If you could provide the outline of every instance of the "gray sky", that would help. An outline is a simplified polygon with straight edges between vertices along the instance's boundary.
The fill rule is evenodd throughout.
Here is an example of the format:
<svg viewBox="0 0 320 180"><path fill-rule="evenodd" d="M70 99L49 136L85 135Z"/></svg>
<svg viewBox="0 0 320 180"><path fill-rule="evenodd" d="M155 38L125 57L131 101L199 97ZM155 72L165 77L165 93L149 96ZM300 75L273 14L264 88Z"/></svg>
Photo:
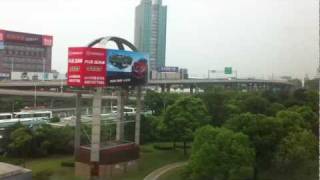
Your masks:
<svg viewBox="0 0 320 180"><path fill-rule="evenodd" d="M231 66L238 71L238 75L243 77L254 76L260 78L267 78L273 76L289 75L302 78L305 74L314 75L318 66L319 52L319 2L315 0L163 0L164 4L168 6L167 43L166 65L171 66L178 66L188 68L191 75L201 77L207 76L207 69L223 70L224 66ZM53 60L53 68L65 73L67 66L67 47L72 46L82 46L96 38L107 35L113 35L125 38L133 43L134 25L134 7L139 4L140 0L0 0L0 29L30 32L42 34L49 34L54 36Z"/></svg>

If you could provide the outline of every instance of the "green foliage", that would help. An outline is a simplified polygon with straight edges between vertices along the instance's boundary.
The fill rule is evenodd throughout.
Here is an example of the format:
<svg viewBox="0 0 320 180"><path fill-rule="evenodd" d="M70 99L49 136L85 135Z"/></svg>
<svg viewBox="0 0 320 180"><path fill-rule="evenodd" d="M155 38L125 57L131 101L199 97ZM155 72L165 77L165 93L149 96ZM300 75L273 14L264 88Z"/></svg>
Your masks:
<svg viewBox="0 0 320 180"><path fill-rule="evenodd" d="M208 123L208 114L206 109L201 99L189 96L185 96L187 97L182 97L177 100L173 105L169 106L168 110L165 112L163 121L161 122L160 127L161 130L168 135L173 142L180 141L185 142L191 140L196 129Z"/></svg>
<svg viewBox="0 0 320 180"><path fill-rule="evenodd" d="M317 158L318 154L318 143L317 139L311 132L306 130L301 130L303 131L289 133L289 135L283 139L282 140L278 150L275 156L275 161L278 169L284 172L297 171L301 170L302 165L306 165L308 162L313 160ZM300 171L301 173L304 171Z"/></svg>
<svg viewBox="0 0 320 180"><path fill-rule="evenodd" d="M240 112L240 110L237 106L233 104L229 104L228 102L232 95L231 93L227 93L219 90L209 90L199 96L203 101L205 104L207 108L212 120L211 124L216 126L220 126L221 125L232 115Z"/></svg>
<svg viewBox="0 0 320 180"><path fill-rule="evenodd" d="M51 123L55 123L60 122L60 118L58 117L54 117L50 119L50 121Z"/></svg>
<svg viewBox="0 0 320 180"><path fill-rule="evenodd" d="M141 139L141 143L143 144L151 142L159 141L164 140L160 134L159 129L158 131L159 124L161 120L161 117L160 117L149 115L145 116L141 116L141 135L140 133Z"/></svg>
<svg viewBox="0 0 320 180"><path fill-rule="evenodd" d="M154 116L155 115L159 115L164 111L171 105L181 96L180 94L170 93L159 93L152 91L148 90L145 97L145 104L146 108L151 110Z"/></svg>
<svg viewBox="0 0 320 180"><path fill-rule="evenodd" d="M267 114L267 110L270 104L270 102L266 99L260 96L256 96L254 95L249 97L243 101L241 106L242 108L242 112L248 112L256 114Z"/></svg>
<svg viewBox="0 0 320 180"><path fill-rule="evenodd" d="M276 150L277 145L283 136L283 130L281 122L275 118L269 117L263 115L259 115L248 113L244 113L246 114L241 114L232 118L228 121L224 126L234 131L238 131L243 133L249 136L251 142L256 151L256 164L259 166L266 166L270 165L270 162Z"/></svg>
<svg viewBox="0 0 320 180"><path fill-rule="evenodd" d="M213 179L220 180L239 180L248 178L252 177L253 173L253 167L255 152L254 154L254 149L250 147L250 143L249 138L245 135L241 133L236 133L230 130L223 128L214 128L210 126L206 126L199 129L196 133L195 140L193 145L191 157L184 176L184 179L195 180L209 180Z"/></svg>
<svg viewBox="0 0 320 180"><path fill-rule="evenodd" d="M275 116L278 112L286 109L287 108L283 105L279 103L273 103L267 108L266 113L266 115L273 116Z"/></svg>
<svg viewBox="0 0 320 180"><path fill-rule="evenodd" d="M313 111L312 111L311 107L307 106L295 106L290 108L287 110L298 113L303 119L304 123L304 127L312 131L317 135L318 133L318 123L319 115Z"/></svg>
<svg viewBox="0 0 320 180"><path fill-rule="evenodd" d="M22 127L15 130L10 134L10 138L11 142L8 146L10 150L10 151L19 156L24 156L25 158L27 154L30 154L31 150L31 145L32 137L31 132L27 129L23 127Z"/></svg>
<svg viewBox="0 0 320 180"><path fill-rule="evenodd" d="M58 128L54 128L49 125L43 125L40 127L34 129L30 129L20 124L17 124L10 127L6 130L4 138L1 142L1 144L5 151L11 156L22 156L26 157L45 156L49 154L64 153L69 153L73 150L72 146L72 142L74 137L74 132L72 128L68 127Z"/></svg>
<svg viewBox="0 0 320 180"><path fill-rule="evenodd" d="M277 113L276 117L281 123L281 125L283 129L282 131L285 136L291 132L295 131L299 131L302 127L306 127L307 125L304 121L302 117L299 113L291 111L285 110Z"/></svg>

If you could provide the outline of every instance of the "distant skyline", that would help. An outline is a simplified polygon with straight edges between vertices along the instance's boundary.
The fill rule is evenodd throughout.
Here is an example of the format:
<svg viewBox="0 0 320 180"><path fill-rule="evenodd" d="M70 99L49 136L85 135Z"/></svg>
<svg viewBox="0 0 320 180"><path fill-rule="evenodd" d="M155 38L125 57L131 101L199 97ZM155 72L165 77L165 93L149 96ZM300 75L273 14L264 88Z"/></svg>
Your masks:
<svg viewBox="0 0 320 180"><path fill-rule="evenodd" d="M272 76L277 77L285 75L302 78L307 74L311 76L315 75L319 60L319 2L315 1L287 0L231 0L222 1L201 0L163 0L163 4L168 6L167 25L167 42L166 65L171 66L177 66L189 69L190 76L206 77L208 69L221 70L226 66L231 66L238 71L239 77L247 77L268 78ZM71 46L84 46L96 38L108 35L120 36L134 42L134 16L135 8L141 0L16 0L1 0L0 4L1 10L0 29L27 32L41 34L49 34L54 36L53 57L53 68L61 72L66 72L67 66L67 48Z"/></svg>

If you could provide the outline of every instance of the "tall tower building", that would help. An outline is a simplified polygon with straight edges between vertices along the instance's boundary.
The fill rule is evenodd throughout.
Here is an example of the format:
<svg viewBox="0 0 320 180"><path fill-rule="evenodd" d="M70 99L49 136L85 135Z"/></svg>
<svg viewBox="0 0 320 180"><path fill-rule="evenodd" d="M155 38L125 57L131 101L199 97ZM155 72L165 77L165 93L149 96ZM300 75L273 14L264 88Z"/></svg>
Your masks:
<svg viewBox="0 0 320 180"><path fill-rule="evenodd" d="M162 6L162 0L141 0L141 3L136 7L135 14L135 46L141 51L146 52L150 54L150 66L151 70L155 70L160 67L165 67L166 41L166 32L167 10L167 6Z"/></svg>

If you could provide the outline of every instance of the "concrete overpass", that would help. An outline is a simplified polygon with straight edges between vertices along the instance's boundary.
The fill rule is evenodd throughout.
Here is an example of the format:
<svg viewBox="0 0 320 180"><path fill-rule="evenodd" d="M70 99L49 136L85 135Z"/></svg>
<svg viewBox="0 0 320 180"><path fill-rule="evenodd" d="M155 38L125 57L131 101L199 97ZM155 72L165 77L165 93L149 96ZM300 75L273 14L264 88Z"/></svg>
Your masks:
<svg viewBox="0 0 320 180"><path fill-rule="evenodd" d="M171 85L184 85L186 86L191 85L195 85L199 86L204 85L222 85L243 84L252 85L250 84L257 85L265 85L284 86L293 87L293 84L290 83L286 81L272 80L247 79L230 79L232 80L224 79L185 79L183 80L149 80L148 85L152 86ZM17 87L48 87L59 88L67 86L66 81L62 80L55 80L53 81L0 81L0 88Z"/></svg>
<svg viewBox="0 0 320 180"><path fill-rule="evenodd" d="M198 88L204 88L212 86L217 86L222 87L225 89L234 89L241 90L245 89L249 91L266 90L288 90L295 87L294 86L294 85L286 81L272 80L245 79L230 79L232 80L224 79L188 79L184 80L155 80L149 81L148 85L151 86L160 86L162 92L166 90L166 91L170 91L171 86L176 86L186 88L190 88L190 90L191 94L195 88L196 92Z"/></svg>
<svg viewBox="0 0 320 180"><path fill-rule="evenodd" d="M160 87L162 91L170 91L171 86L176 86L186 88L190 88L191 94L195 88L196 92L198 88L203 88L213 86L217 86L222 87L226 89L236 89L241 90L245 89L250 91L263 90L271 90L269 89L278 90L286 90L290 89L294 87L294 85L286 81L272 80L247 79L234 79L230 80L226 79L187 79L183 80L151 80L148 82L148 86L153 86ZM27 89L31 90L35 88L44 88L46 89L55 88L57 92L67 86L66 81L60 80L59 81L55 80L56 81L0 81L0 88L7 89L7 88L14 89Z"/></svg>

